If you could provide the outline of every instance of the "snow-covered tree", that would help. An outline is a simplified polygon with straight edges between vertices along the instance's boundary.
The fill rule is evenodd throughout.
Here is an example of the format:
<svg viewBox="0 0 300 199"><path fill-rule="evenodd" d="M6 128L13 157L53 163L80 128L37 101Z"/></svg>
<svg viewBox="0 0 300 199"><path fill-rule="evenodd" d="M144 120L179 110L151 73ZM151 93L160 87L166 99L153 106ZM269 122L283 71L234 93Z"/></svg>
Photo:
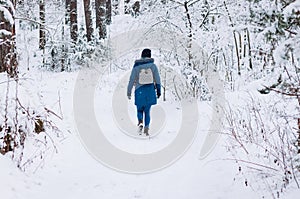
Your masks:
<svg viewBox="0 0 300 199"><path fill-rule="evenodd" d="M109 25L111 24L112 20L112 0L106 0L106 24Z"/></svg>
<svg viewBox="0 0 300 199"><path fill-rule="evenodd" d="M87 37L87 41L91 41L92 40L93 30L92 16L91 9L91 1L89 0L85 0L83 1L84 5L85 21L86 33Z"/></svg>
<svg viewBox="0 0 300 199"><path fill-rule="evenodd" d="M107 35L106 28L106 0L95 0L96 18L96 27L98 31L99 37L99 39L105 39Z"/></svg>
<svg viewBox="0 0 300 199"><path fill-rule="evenodd" d="M70 7L70 13L69 11L70 19L70 32L71 38L74 43L76 43L78 36L78 32L77 15L77 0L70 0L70 4L67 6Z"/></svg>
<svg viewBox="0 0 300 199"><path fill-rule="evenodd" d="M15 76L17 71L17 58L16 54L15 35L16 35L15 30L15 23L14 19L15 11L15 1L5 0L1 0L0 3L0 72L4 72L5 71L11 76Z"/></svg>
<svg viewBox="0 0 300 199"><path fill-rule="evenodd" d="M44 0L40 0L39 5L39 15L40 21L39 26L40 24L39 37L39 47L40 49L44 49L46 44L46 40L45 23L45 2Z"/></svg>

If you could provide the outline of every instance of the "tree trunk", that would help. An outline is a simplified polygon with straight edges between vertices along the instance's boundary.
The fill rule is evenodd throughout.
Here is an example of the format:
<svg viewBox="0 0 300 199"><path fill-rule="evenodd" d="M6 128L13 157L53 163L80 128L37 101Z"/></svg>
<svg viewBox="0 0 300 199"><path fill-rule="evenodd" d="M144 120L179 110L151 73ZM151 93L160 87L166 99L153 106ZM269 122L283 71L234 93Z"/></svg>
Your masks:
<svg viewBox="0 0 300 199"><path fill-rule="evenodd" d="M242 66L244 65L242 51L243 46L242 45L242 36L240 32L236 31L236 32L238 35L238 43L239 41L238 50L238 54L240 62L240 64L238 66L238 74L241 74L241 66Z"/></svg>
<svg viewBox="0 0 300 199"><path fill-rule="evenodd" d="M17 74L17 58L16 53L15 38L16 32L15 34L15 29L14 14L12 9L15 9L16 3L15 1L11 1L14 8L12 8L8 6L10 4L7 4L0 2L0 6L2 4L3 8L7 10L11 14L12 20L9 20L7 16L6 17L1 9L0 14L0 30L2 30L6 33L0 35L0 72L5 72L5 71L12 77L16 76Z"/></svg>
<svg viewBox="0 0 300 199"><path fill-rule="evenodd" d="M124 13L126 14L130 14L130 5L129 7L130 0L124 0Z"/></svg>
<svg viewBox="0 0 300 199"><path fill-rule="evenodd" d="M45 33L45 24L44 26L45 22L45 2L44 0L40 0L39 7L40 23L39 27L40 25L39 34L39 49L43 50L45 47L46 42Z"/></svg>
<svg viewBox="0 0 300 199"><path fill-rule="evenodd" d="M65 27L68 27L70 23L71 4L71 2L73 0L65 0L65 20L63 25L62 23L61 40L64 41L65 41L66 36L66 32L67 28ZM61 44L61 49L62 51L60 55L59 54L61 65L61 71L64 71L65 69L65 58L68 50L66 45L65 42ZM52 52L52 56L53 60L54 63L52 68L55 69L53 68L57 67L55 62L57 61L55 57L55 56L59 56L58 55L56 51L57 50L53 50ZM71 33L71 28L70 26L70 35Z"/></svg>
<svg viewBox="0 0 300 199"><path fill-rule="evenodd" d="M250 33L247 27L246 29L247 33L248 47L249 52L248 53L249 61L249 65L250 69L253 69L252 58L251 51L252 49L251 48Z"/></svg>
<svg viewBox="0 0 300 199"><path fill-rule="evenodd" d="M98 29L99 33L99 39L105 39L106 37L106 0L95 0L96 18L96 28Z"/></svg>
<svg viewBox="0 0 300 199"><path fill-rule="evenodd" d="M72 0L65 0L65 7L66 11L65 16L65 24L68 25L70 20L70 15L69 17L70 13L69 15L70 11L70 9L71 5L70 7L71 1Z"/></svg>
<svg viewBox="0 0 300 199"><path fill-rule="evenodd" d="M112 4L111 6L112 1L111 3L112 0L106 0L106 24L109 25L110 25L112 21L111 17L112 19Z"/></svg>
<svg viewBox="0 0 300 199"><path fill-rule="evenodd" d="M192 31L193 25L192 27L191 17L189 12L188 3L189 2L185 1L184 4L185 13L187 18L186 26L188 30L188 46L187 44L188 58L189 62L188 65L194 70L196 70L196 66L194 64L192 67L192 58L193 60L192 51L192 47L193 35Z"/></svg>
<svg viewBox="0 0 300 199"><path fill-rule="evenodd" d="M237 65L238 71L238 75L241 75L240 66L240 60L239 51L238 42L236 36L236 32L237 31L233 30L233 34L234 38L235 48L237 59L237 63L238 67ZM223 3L229 19L231 27L234 28L234 25L230 14L227 6L226 1L223 2Z"/></svg>
<svg viewBox="0 0 300 199"><path fill-rule="evenodd" d="M87 41L91 41L92 40L93 30L92 18L91 9L91 5L90 0L84 0L84 7L85 17L86 31L87 37Z"/></svg>
<svg viewBox="0 0 300 199"><path fill-rule="evenodd" d="M70 0L70 32L71 38L74 44L75 43L76 43L78 36L78 32L77 15L77 0Z"/></svg>

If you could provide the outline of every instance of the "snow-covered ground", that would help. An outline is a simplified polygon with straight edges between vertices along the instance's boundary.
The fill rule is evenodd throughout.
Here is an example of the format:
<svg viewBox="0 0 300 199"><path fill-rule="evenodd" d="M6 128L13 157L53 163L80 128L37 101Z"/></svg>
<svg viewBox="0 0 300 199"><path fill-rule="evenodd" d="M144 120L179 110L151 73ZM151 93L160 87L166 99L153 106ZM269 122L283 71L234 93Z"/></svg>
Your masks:
<svg viewBox="0 0 300 199"><path fill-rule="evenodd" d="M131 174L120 172L105 166L93 158L86 150L80 140L73 117L73 90L78 72L64 73L54 73L38 71L39 75L33 76L42 85L43 97L45 104L50 104L57 100L60 92L60 101L63 113L64 139L55 145L59 151L45 160L45 164L35 172L24 173L18 170L12 162L4 156L0 156L0 179L1 194L7 198L33 199L44 198L48 199L59 198L76 198L80 199L85 197L94 198L118 198L122 199L143 198L209 198L213 199L220 198L259 198L261 191L257 192L249 186L245 186L243 177L239 175L237 166L234 161L223 160L228 156L224 141L224 136L221 137L213 151L204 159L199 159L199 154L211 123L211 109L210 102L198 102L199 120L197 134L191 146L179 160L166 168L146 174ZM123 133L117 126L114 121L111 107L113 91L120 75L116 72L107 78L101 89L96 89L95 100L95 111L105 134L112 143L123 150L135 153L148 153L163 148L175 138L180 109L176 102L163 102L159 99L159 104L167 110L167 119L164 129L154 138L143 140L133 138ZM128 110L130 115L135 115L133 104L129 104ZM285 198L295 198L296 193L289 195L289 191ZM58 106L53 105L53 110L58 112Z"/></svg>
<svg viewBox="0 0 300 199"><path fill-rule="evenodd" d="M58 152L48 161L43 168L38 170L35 174L26 174L21 172L8 160L1 155L1 179L8 179L1 182L1 189L8 198L82 198L87 196L91 198L196 198L202 197L209 198L231 198L237 194L252 191L248 188L240 189L239 183L234 183L233 178L235 172L230 162L222 162L220 160L225 152L220 140L219 145L210 156L203 160L199 159L200 150L204 139L207 133L207 129L210 123L209 119L210 107L209 103L204 102L199 104L200 119L197 136L193 144L183 157L169 167L152 173L137 175L118 172L103 165L92 158L90 154L86 151L80 141L79 136L76 130L72 113L72 90L76 77L76 73L51 74L47 73L40 80L42 85L44 85L44 99L56 99L56 92L54 92L54 88L60 91L65 126L71 133L66 135L66 137L61 143L57 144ZM176 123L167 122L165 128L171 130L163 130L159 135L152 139L148 140L138 140L126 135L116 127L111 116L111 109L106 108L111 106L111 95L106 89L102 89L102 101L98 100L95 111L99 113L99 117L107 117L108 119L102 122L104 130L116 145L125 150L138 152L141 145L149 146L151 150L159 150L162 146L166 145L174 138ZM166 115L169 121L173 116L176 120L176 108L175 115L170 112ZM169 104L160 101L161 106L174 106L174 104ZM111 83L116 80L112 78Z"/></svg>

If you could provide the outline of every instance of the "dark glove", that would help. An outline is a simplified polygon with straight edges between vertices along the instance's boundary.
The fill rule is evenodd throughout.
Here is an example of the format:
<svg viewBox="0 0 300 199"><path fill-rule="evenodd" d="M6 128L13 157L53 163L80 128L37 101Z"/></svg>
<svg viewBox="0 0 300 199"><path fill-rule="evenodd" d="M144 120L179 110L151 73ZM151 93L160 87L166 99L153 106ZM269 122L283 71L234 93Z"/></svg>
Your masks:
<svg viewBox="0 0 300 199"><path fill-rule="evenodd" d="M156 91L157 97L158 99L161 95L161 85L160 84L156 84Z"/></svg>
<svg viewBox="0 0 300 199"><path fill-rule="evenodd" d="M131 93L127 93L127 96L128 100L131 100Z"/></svg>

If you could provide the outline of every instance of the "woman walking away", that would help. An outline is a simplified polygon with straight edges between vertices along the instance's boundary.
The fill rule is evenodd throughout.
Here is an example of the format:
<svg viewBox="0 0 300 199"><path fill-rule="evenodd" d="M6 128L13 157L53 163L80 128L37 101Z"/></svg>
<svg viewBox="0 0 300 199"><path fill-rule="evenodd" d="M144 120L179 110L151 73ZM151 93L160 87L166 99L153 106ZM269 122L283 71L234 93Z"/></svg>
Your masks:
<svg viewBox="0 0 300 199"><path fill-rule="evenodd" d="M135 85L135 104L137 109L138 127L139 133L141 136L143 129L146 136L150 135L149 134L150 112L151 106L157 104L157 98L159 98L161 94L161 86L159 73L157 67L154 63L154 60L151 56L151 49L144 49L141 55L141 59L136 60L132 69L127 89L127 94L129 101L131 98L131 92L134 85ZM144 126L142 125L144 120Z"/></svg>

